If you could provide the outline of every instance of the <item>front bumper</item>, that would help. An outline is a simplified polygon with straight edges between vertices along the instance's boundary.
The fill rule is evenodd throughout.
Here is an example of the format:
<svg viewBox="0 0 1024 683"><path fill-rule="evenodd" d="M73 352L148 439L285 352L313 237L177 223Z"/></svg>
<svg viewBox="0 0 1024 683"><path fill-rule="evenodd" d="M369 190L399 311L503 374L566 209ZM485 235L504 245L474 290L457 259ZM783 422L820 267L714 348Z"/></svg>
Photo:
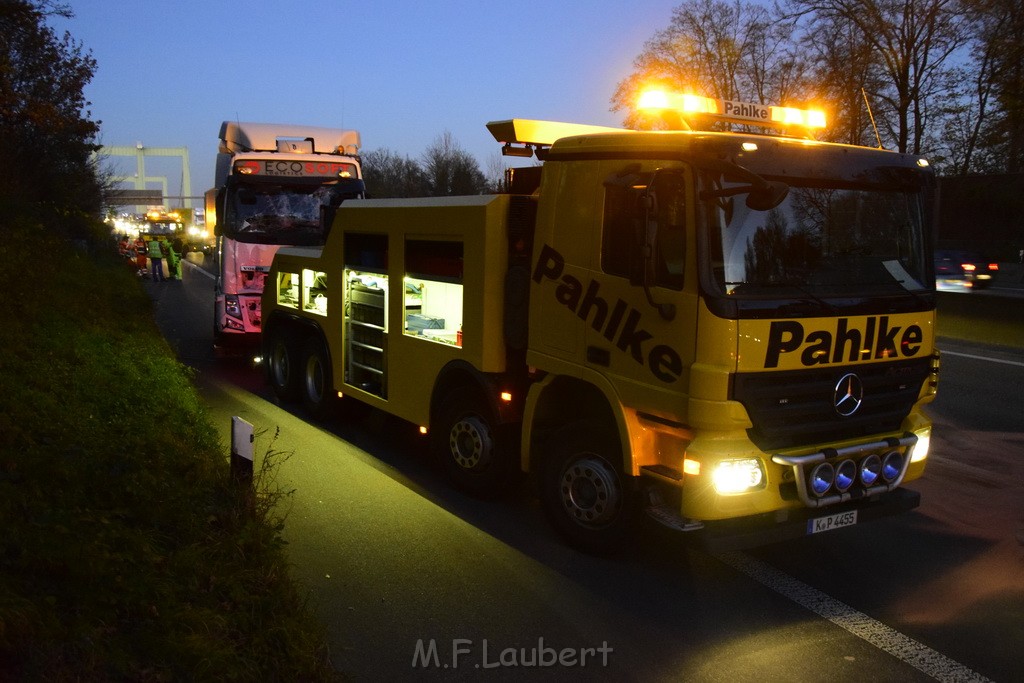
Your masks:
<svg viewBox="0 0 1024 683"><path fill-rule="evenodd" d="M819 509L797 508L739 518L704 522L701 528L686 532L685 537L703 549L713 552L721 552L744 549L808 536L809 522L826 514L830 515L856 510L858 524L904 513L918 507L921 498L918 492L903 488L898 488L890 492L871 498L828 506L825 510Z"/></svg>

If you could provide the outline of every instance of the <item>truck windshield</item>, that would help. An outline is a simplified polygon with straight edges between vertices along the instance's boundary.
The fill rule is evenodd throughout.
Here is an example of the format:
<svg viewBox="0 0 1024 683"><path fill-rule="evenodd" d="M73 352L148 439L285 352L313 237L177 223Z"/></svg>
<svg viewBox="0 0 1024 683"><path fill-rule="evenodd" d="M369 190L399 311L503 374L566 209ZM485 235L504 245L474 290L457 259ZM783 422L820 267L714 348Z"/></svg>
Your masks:
<svg viewBox="0 0 1024 683"><path fill-rule="evenodd" d="M925 222L921 193L909 187L846 184L836 187L817 179L781 178L790 188L783 202L768 210L752 210L744 200L744 193L731 192L746 183L727 181L721 174L702 173L702 219L707 226L709 267L716 292L731 297L809 298L818 299L926 292L931 274L925 256Z"/></svg>
<svg viewBox="0 0 1024 683"><path fill-rule="evenodd" d="M228 188L224 226L224 235L238 241L251 243L305 246L322 244L325 239L325 233L321 225L321 208L329 201L329 190L324 185L238 184Z"/></svg>

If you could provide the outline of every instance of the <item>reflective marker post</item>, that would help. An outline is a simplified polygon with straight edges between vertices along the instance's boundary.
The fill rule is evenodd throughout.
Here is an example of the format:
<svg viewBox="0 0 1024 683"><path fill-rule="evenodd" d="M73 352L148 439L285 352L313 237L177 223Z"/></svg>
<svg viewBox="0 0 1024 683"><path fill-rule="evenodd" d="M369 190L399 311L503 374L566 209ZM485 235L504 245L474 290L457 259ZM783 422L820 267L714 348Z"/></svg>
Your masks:
<svg viewBox="0 0 1024 683"><path fill-rule="evenodd" d="M231 452L230 467L232 480L238 484L252 485L253 474L254 429L252 424L235 415L232 419L231 432Z"/></svg>

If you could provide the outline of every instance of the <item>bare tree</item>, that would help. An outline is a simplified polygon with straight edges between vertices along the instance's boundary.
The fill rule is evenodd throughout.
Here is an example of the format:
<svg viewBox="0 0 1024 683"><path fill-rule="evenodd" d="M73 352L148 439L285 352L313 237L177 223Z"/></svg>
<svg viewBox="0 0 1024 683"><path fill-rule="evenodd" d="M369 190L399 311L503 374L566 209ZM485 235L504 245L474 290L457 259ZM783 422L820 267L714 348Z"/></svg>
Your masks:
<svg viewBox="0 0 1024 683"><path fill-rule="evenodd" d="M501 192L505 182L505 173L507 166L505 158L499 150L491 153L486 162L485 178L487 187L486 192L495 193Z"/></svg>
<svg viewBox="0 0 1024 683"><path fill-rule="evenodd" d="M827 104L830 119L829 128L823 135L827 139L848 144L869 145L882 144L877 138L865 95L868 92L875 92L882 88L883 79L872 46L853 23L840 17L818 23L815 30L798 37L804 47L804 59L813 65L808 76L813 82L821 102Z"/></svg>
<svg viewBox="0 0 1024 683"><path fill-rule="evenodd" d="M995 100L992 59L988 56L950 71L947 104L942 108L940 124L928 131L932 160L941 165L945 175L962 175L974 172L1004 172L1002 141L997 141L995 148L987 143L987 132L998 129L993 123L999 119L991 115L992 104ZM1001 150L998 154L994 154L996 148Z"/></svg>
<svg viewBox="0 0 1024 683"><path fill-rule="evenodd" d="M693 92L721 99L755 101L761 103L776 102L794 97L803 99L808 94L801 90L803 62L796 57L789 37L790 27L762 6L740 0L688 0L674 10L670 26L650 39L634 62L634 71L619 84L613 97L611 111L625 111L625 125L636 128L657 128L658 123L634 109L640 90L651 84L660 84L676 90Z"/></svg>
<svg viewBox="0 0 1024 683"><path fill-rule="evenodd" d="M862 41L871 46L885 79L880 90L870 94L885 105L876 113L885 124L899 151L921 154L931 102L945 80L945 70L949 68L947 61L967 40L965 17L959 0L790 0L789 7L795 15L806 18L808 34L832 26L848 24L858 32Z"/></svg>
<svg viewBox="0 0 1024 683"><path fill-rule="evenodd" d="M798 50L798 44L793 39L794 23L777 11L770 12L757 6L757 21L751 25L751 39L749 43L749 52L744 61L748 73L745 79L749 82L750 94L742 96L762 104L791 104L806 103L818 100L821 96L810 76L811 64Z"/></svg>
<svg viewBox="0 0 1024 683"><path fill-rule="evenodd" d="M368 195L383 198L420 197L429 195L429 188L424 171L416 162L408 157L403 157L385 148L362 154L362 167Z"/></svg>
<svg viewBox="0 0 1024 683"><path fill-rule="evenodd" d="M967 150L964 169L969 170L976 166L985 167L994 172L1018 173L1024 170L1024 0L973 0L971 6L975 29L971 67L977 78L973 81L974 110L978 116L971 121L972 145ZM972 155L980 150L981 160L976 162Z"/></svg>
<svg viewBox="0 0 1024 683"><path fill-rule="evenodd" d="M423 154L423 167L431 196L444 196L481 194L487 190L487 182L475 159L461 148L450 132L446 130Z"/></svg>

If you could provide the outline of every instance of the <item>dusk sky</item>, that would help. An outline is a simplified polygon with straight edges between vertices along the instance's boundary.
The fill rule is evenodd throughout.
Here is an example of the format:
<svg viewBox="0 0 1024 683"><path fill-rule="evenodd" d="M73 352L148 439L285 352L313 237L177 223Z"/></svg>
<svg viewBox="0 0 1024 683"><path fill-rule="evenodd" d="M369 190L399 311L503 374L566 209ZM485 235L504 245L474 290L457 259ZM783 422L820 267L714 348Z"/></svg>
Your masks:
<svg viewBox="0 0 1024 683"><path fill-rule="evenodd" d="M225 119L358 129L366 152L383 148L418 161L427 147L446 131L487 170L500 151L484 126L490 120L530 118L619 126L623 115L609 111L610 99L649 38L668 25L679 0L585 0L581 2L522 0L518 2L389 0L371 2L264 0L230 2L187 0L69 0L76 17L50 20L59 35L67 29L99 62L86 93L93 119L101 122L100 144L188 148L194 197L212 186L218 129ZM170 195L181 193L181 166L177 161L146 158L146 176L167 176ZM134 174L135 160L111 161L115 173Z"/></svg>

